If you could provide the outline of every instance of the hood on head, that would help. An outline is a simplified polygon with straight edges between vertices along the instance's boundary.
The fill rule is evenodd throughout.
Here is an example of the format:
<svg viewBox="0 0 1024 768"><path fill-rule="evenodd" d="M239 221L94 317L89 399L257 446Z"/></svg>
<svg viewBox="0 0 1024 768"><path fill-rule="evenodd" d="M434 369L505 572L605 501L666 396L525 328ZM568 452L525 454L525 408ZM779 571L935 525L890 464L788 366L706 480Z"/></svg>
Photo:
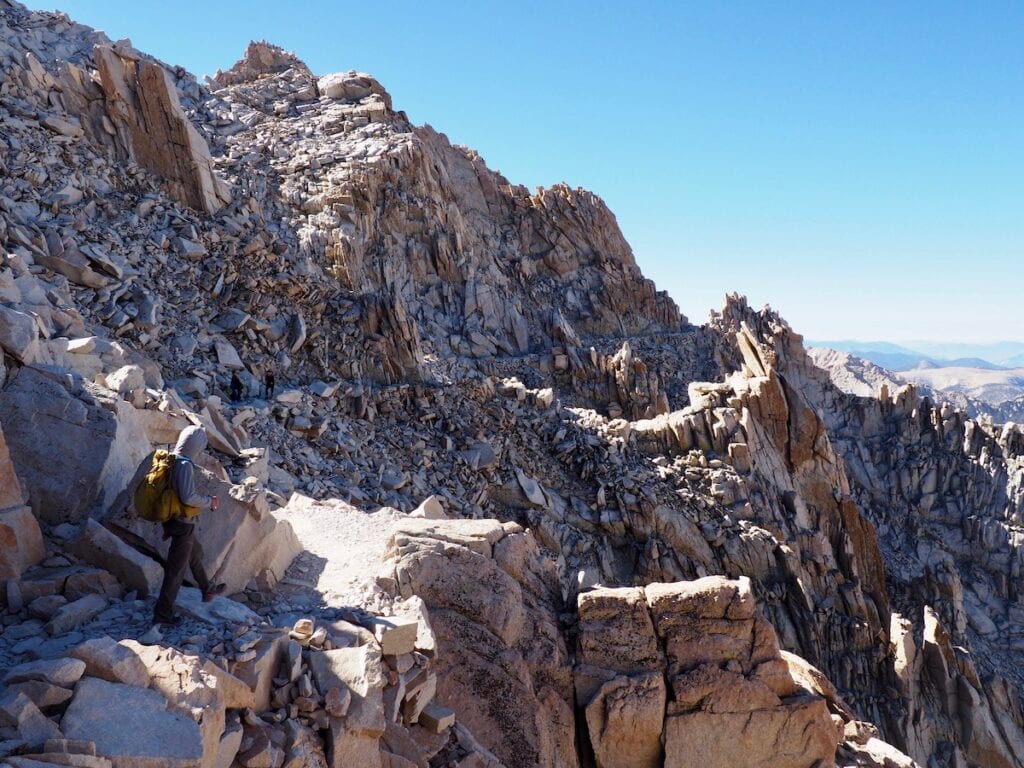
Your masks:
<svg viewBox="0 0 1024 768"><path fill-rule="evenodd" d="M179 455L186 456L194 461L197 459L206 447L208 441L205 429L201 426L190 426L183 429L179 435L174 452Z"/></svg>

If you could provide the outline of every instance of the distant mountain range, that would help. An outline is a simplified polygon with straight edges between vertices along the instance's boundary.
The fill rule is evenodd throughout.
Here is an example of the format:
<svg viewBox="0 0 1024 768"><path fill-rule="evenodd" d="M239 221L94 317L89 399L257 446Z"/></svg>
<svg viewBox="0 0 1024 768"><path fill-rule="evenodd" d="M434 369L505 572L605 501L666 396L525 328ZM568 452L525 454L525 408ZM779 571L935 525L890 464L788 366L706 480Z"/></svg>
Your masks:
<svg viewBox="0 0 1024 768"><path fill-rule="evenodd" d="M849 353L892 371L905 371L952 367L991 370L1024 368L1024 342L1008 341L986 344L950 343L922 341L905 342L900 344L878 341L838 340L808 340L809 346L833 349Z"/></svg>
<svg viewBox="0 0 1024 768"><path fill-rule="evenodd" d="M823 347L810 347L807 352L818 366L828 371L834 384L844 391L863 397L876 396L884 384L892 393L908 382L915 383L920 395L930 397L934 403L948 402L971 417L987 414L997 423L1024 422L1024 369L944 367L895 372L851 353Z"/></svg>

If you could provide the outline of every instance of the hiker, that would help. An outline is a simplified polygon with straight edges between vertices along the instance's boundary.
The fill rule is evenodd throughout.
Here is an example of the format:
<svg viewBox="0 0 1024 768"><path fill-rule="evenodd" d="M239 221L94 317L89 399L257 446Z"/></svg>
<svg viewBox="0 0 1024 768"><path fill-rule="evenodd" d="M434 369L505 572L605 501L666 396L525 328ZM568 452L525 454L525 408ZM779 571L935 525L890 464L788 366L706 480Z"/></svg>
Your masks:
<svg viewBox="0 0 1024 768"><path fill-rule="evenodd" d="M271 370L266 370L264 378L264 383L266 395L266 399L272 399L274 394L275 382L275 373Z"/></svg>
<svg viewBox="0 0 1024 768"><path fill-rule="evenodd" d="M243 386L241 380L238 375L237 371L232 371L230 383L230 397L233 402L237 402L241 399Z"/></svg>
<svg viewBox="0 0 1024 768"><path fill-rule="evenodd" d="M192 518L204 509L218 510L219 497L202 495L197 492L194 480L194 463L208 444L205 428L191 425L182 430L175 446L167 491L173 494L171 501L177 504L169 519L163 522L164 538L170 540L163 582L154 610L154 624L173 626L180 623L181 617L174 614L174 604L185 575L186 569L190 567L194 578L202 593L205 603L224 591L224 583L212 584L205 572L202 549L195 537L195 525Z"/></svg>

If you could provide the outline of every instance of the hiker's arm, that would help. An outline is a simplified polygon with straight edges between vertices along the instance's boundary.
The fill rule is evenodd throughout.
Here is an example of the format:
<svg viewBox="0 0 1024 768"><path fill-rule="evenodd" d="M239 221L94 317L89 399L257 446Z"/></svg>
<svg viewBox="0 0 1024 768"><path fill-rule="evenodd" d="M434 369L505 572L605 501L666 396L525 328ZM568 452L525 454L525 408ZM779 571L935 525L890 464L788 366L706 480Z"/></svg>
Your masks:
<svg viewBox="0 0 1024 768"><path fill-rule="evenodd" d="M192 463L185 461L178 461L175 466L172 478L173 489L181 502L185 505L202 509L210 508L212 501L211 497L198 493L195 484Z"/></svg>

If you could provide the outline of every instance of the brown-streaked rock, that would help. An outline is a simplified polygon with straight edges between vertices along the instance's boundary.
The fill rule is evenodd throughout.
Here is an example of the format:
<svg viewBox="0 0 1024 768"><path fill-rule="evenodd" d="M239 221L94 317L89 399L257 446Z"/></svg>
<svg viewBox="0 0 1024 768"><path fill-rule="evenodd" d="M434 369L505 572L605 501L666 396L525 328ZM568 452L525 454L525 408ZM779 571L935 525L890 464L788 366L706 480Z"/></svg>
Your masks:
<svg viewBox="0 0 1024 768"><path fill-rule="evenodd" d="M215 172L206 142L191 124L181 106L176 89L167 70L159 63L151 60L122 57L110 46L98 45L93 51L106 101L107 113L116 131L121 149L141 166L164 178L173 197L199 211L210 213L217 211L230 199L228 188Z"/></svg>
<svg viewBox="0 0 1024 768"><path fill-rule="evenodd" d="M86 664L78 659L64 658L55 658L22 663L8 670L3 677L3 683L10 684L36 680L63 687L69 688L75 685L85 672Z"/></svg>
<svg viewBox="0 0 1024 768"><path fill-rule="evenodd" d="M0 511L0 580L17 580L26 569L42 561L46 555L45 547L37 520L29 506L21 506Z"/></svg>
<svg viewBox="0 0 1024 768"><path fill-rule="evenodd" d="M20 480L17 476L3 432L0 424L0 510L23 506L26 501L26 496Z"/></svg>

